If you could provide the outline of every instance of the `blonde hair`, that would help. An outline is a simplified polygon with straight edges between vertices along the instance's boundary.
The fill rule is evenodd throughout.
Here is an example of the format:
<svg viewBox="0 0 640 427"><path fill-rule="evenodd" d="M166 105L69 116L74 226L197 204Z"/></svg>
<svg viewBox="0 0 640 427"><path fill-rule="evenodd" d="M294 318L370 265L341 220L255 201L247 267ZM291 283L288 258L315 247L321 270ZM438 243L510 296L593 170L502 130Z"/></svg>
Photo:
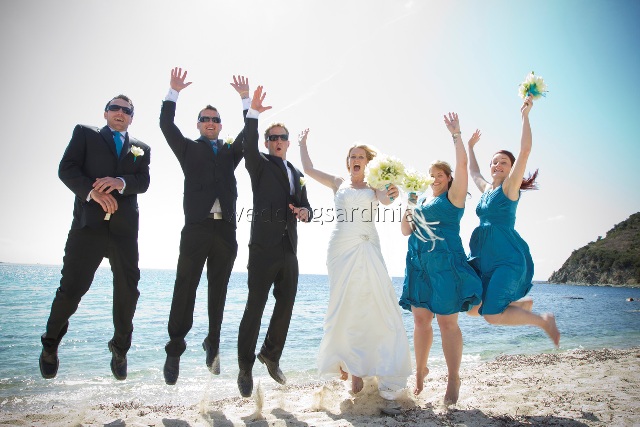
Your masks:
<svg viewBox="0 0 640 427"><path fill-rule="evenodd" d="M372 147L368 145L364 144L358 144L356 143L349 148L348 153L346 159L346 167L348 171L349 169L349 158L352 150L358 148L363 149L365 152L367 160L370 161L374 159L377 155L378 154L376 150Z"/></svg>
<svg viewBox="0 0 640 427"><path fill-rule="evenodd" d="M272 123L264 132L265 141L267 140L270 134L271 129L275 127L282 127L289 136L289 132L285 125L282 123Z"/></svg>

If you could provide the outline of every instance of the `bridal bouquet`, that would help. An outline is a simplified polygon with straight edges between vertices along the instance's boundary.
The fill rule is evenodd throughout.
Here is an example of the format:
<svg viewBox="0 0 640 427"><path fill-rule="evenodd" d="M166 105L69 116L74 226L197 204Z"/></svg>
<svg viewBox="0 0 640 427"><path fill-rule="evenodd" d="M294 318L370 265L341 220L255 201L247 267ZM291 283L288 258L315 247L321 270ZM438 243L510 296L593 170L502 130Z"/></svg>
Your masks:
<svg viewBox="0 0 640 427"><path fill-rule="evenodd" d="M525 81L519 85L519 96L523 99L530 95L536 100L543 96L546 96L547 88L542 77L534 75L533 70L525 79Z"/></svg>
<svg viewBox="0 0 640 427"><path fill-rule="evenodd" d="M367 169L365 173L365 177L368 184L373 188L380 190L387 188L392 184L400 186L404 180L405 172L405 165L397 158L380 155L375 158L367 165Z"/></svg>

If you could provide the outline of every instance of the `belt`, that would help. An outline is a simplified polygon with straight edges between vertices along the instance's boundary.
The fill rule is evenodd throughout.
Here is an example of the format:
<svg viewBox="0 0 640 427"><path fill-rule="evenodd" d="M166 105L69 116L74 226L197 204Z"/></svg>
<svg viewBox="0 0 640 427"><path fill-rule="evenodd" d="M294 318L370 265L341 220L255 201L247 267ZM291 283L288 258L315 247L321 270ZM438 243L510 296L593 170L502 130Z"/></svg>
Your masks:
<svg viewBox="0 0 640 427"><path fill-rule="evenodd" d="M221 212L217 212L213 213L208 213L210 214L206 217L208 218L216 220L222 220L223 218L223 216Z"/></svg>

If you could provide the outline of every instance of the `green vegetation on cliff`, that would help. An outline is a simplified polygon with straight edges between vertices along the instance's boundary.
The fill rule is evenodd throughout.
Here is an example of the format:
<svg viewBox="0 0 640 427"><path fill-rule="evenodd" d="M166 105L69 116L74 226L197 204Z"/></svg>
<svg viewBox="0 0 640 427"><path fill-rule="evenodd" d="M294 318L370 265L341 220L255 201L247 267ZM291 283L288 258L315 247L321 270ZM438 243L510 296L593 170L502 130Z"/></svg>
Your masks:
<svg viewBox="0 0 640 427"><path fill-rule="evenodd" d="M607 233L605 238L600 238L573 252L560 269L551 275L548 282L555 283L606 284L613 285L640 285L640 212L632 215L626 220L616 225Z"/></svg>

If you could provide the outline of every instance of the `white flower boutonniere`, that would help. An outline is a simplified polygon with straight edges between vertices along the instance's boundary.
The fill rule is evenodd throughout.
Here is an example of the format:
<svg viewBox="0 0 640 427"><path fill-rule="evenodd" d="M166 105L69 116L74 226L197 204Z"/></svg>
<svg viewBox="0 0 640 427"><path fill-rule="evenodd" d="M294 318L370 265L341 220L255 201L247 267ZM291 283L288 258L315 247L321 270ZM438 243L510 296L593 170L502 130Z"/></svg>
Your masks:
<svg viewBox="0 0 640 427"><path fill-rule="evenodd" d="M224 145L225 145L230 148L233 143L234 143L234 139L231 137L226 137L224 141Z"/></svg>
<svg viewBox="0 0 640 427"><path fill-rule="evenodd" d="M144 151L141 147L135 146L131 146L130 152L131 152L134 157L134 163L137 159L137 157L142 156L144 155Z"/></svg>
<svg viewBox="0 0 640 427"><path fill-rule="evenodd" d="M304 177L300 177L300 184L301 188L305 186L306 183L306 179Z"/></svg>

